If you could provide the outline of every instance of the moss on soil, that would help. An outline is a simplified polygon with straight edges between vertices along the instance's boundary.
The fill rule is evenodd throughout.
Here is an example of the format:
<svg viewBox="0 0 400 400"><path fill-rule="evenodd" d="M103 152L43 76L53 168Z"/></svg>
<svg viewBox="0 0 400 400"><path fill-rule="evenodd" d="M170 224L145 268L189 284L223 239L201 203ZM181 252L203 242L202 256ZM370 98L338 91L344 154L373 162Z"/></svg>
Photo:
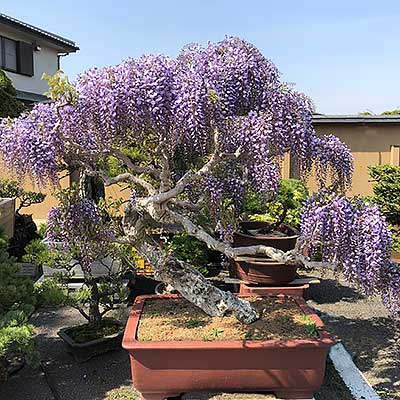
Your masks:
<svg viewBox="0 0 400 400"><path fill-rule="evenodd" d="M117 333L121 331L121 325L117 324L111 320L103 319L100 328L94 330L90 325L86 324L81 325L70 328L66 332L75 342L80 343L85 343L91 341L109 336Z"/></svg>
<svg viewBox="0 0 400 400"><path fill-rule="evenodd" d="M311 322L314 327L314 332L310 327L310 321L293 300L269 297L263 298L252 297L247 298L262 316L259 320L250 325L241 324L234 316L216 317L211 317L184 299L162 299L146 300L138 327L137 337L138 341L181 341L190 340L211 341L234 340L280 340L311 339L315 337L315 324Z"/></svg>

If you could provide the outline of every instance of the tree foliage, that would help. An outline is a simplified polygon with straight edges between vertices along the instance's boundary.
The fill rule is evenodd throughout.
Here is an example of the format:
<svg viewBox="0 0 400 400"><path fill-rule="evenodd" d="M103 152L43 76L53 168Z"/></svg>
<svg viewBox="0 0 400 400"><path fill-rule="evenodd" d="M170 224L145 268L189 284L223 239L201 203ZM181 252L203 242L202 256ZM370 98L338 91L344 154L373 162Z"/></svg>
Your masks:
<svg viewBox="0 0 400 400"><path fill-rule="evenodd" d="M400 251L400 167L391 165L369 166L369 173L374 182L373 191L374 195L370 199L377 204L389 223L392 232L393 242L393 248L398 251Z"/></svg>
<svg viewBox="0 0 400 400"><path fill-rule="evenodd" d="M310 231L300 241L297 250L285 253L265 246L234 248L228 242L247 192L252 191L268 199L274 199L277 194L281 158L289 151L297 161L301 177L306 178L314 168L319 186L324 192L335 191L341 193L350 185L353 167L351 154L347 146L333 135L316 136L312 122L313 105L309 99L281 80L277 68L252 45L238 38L227 38L219 43L209 43L206 47L187 45L176 59L161 55L147 55L126 61L116 66L88 70L71 84L60 74L50 81L51 103L36 105L31 112L13 121L2 121L0 125L0 148L8 150L2 154L6 165L22 176L29 174L41 185L57 181L60 168L79 168L87 175L101 178L106 185L123 184L130 190L130 197L125 205L124 216L112 226L113 233L100 221L98 208L86 198L76 199L75 205L67 202L51 212L49 224L50 239L58 237L64 241L63 248L75 251L85 245L94 247L81 250L89 261L102 249L107 249L106 240L132 245L153 267L158 278L174 286L185 297L211 315L222 315L229 310L242 322L250 323L257 318L257 313L247 302L214 287L186 261L178 260L150 236L151 229L167 229L171 225L178 226L189 235L206 243L208 247L233 258L245 254L262 254L284 263L305 262L318 237L331 236L322 230L331 224L330 213L318 212L323 206L333 210L339 202L347 211L344 229L351 229L350 221L356 221L362 229L370 222L358 217L360 213L380 221L379 211L373 207L352 207L335 194L327 197L328 204L309 203L309 212L304 214L303 222ZM328 251L326 259L338 268L347 271L343 258L337 258L337 252ZM374 245L378 251L380 240L387 244L386 230L382 228L374 231ZM380 265L389 265L388 252L377 253L374 261ZM396 305L400 294L393 284L391 297ZM356 259L362 270L367 266L362 257ZM397 276L387 274L388 287ZM91 240L94 228L100 240ZM360 273L360 283L365 281Z"/></svg>
<svg viewBox="0 0 400 400"><path fill-rule="evenodd" d="M18 181L5 178L0 178L0 198L17 198L19 201L19 205L15 212L18 213L23 208L36 204L43 202L46 196L45 194L38 192L28 191L22 188Z"/></svg>
<svg viewBox="0 0 400 400"><path fill-rule="evenodd" d="M16 117L22 113L26 109L23 103L16 99L16 91L13 85L11 80L0 67L0 117Z"/></svg>
<svg viewBox="0 0 400 400"><path fill-rule="evenodd" d="M263 197L256 193L247 193L244 199L241 218L246 219L263 221L275 223L283 222L296 228L300 228L300 217L302 206L308 196L308 191L304 184L299 180L295 179L281 179L279 182L277 197L272 201L266 201Z"/></svg>

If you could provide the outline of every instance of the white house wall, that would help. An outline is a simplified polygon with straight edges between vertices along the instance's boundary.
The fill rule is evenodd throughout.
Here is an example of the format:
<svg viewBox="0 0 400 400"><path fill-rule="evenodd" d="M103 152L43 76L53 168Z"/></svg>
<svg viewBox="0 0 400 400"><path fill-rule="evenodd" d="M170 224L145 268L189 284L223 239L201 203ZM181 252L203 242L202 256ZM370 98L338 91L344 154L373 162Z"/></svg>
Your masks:
<svg viewBox="0 0 400 400"><path fill-rule="evenodd" d="M0 25L0 35L11 39L24 41L30 43L34 41L41 47L40 51L33 51L34 75L31 77L7 71L8 76L12 79L13 83L17 90L33 93L41 95L48 91L47 81L41 79L44 72L49 75L52 75L58 71L58 63L57 56L59 51L55 48L51 47L45 42L39 40L35 40L30 36L7 28Z"/></svg>

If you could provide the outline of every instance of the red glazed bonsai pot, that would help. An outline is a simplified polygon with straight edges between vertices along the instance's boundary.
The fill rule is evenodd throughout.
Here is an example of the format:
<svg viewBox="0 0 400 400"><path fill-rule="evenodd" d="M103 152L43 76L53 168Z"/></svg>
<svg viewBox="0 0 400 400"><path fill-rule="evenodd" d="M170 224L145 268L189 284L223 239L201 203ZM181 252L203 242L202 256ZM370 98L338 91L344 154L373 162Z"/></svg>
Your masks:
<svg viewBox="0 0 400 400"><path fill-rule="evenodd" d="M243 257L238 257L234 260L230 258L230 274L235 277L245 282L253 284L276 285L286 284L294 280L296 276L298 266L294 264L287 264L276 262L264 257L254 257L241 256Z"/></svg>
<svg viewBox="0 0 400 400"><path fill-rule="evenodd" d="M259 245L263 245L275 248L286 252L294 249L296 244L297 238L299 237L299 233L296 229L285 224L281 224L280 228L287 236L280 237L266 234L267 235L258 234L254 235L238 232L234 232L233 237L233 246L237 247ZM270 223L261 221L244 221L240 223L240 225L243 231L262 229L268 229L271 225Z"/></svg>
<svg viewBox="0 0 400 400"><path fill-rule="evenodd" d="M145 342L135 339L144 302L148 299L179 298L179 295L152 296L141 296L136 299L128 320L123 340L123 347L128 351L130 356L133 385L141 393L144 400L160 400L183 393L207 391L259 392L274 392L278 397L286 399L302 399L311 398L313 394L323 383L326 359L328 350L333 344L333 340L325 330L322 322L300 297L294 299L302 310L309 315L319 328L319 336L314 339L285 341L279 340L257 341L248 340L207 342L199 341L183 341Z"/></svg>

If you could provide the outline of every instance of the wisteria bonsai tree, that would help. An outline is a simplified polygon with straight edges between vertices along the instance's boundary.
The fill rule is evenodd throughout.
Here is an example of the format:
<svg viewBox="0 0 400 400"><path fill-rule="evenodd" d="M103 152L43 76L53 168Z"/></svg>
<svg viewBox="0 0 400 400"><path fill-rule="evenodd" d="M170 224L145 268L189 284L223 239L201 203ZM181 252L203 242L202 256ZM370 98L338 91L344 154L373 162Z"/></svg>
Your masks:
<svg viewBox="0 0 400 400"><path fill-rule="evenodd" d="M6 165L21 176L30 175L39 185L56 184L59 171L68 168L79 169L83 175L100 178L106 185L122 183L132 190L121 223L106 240L132 245L153 267L157 278L171 285L190 301L210 315L221 315L230 312L244 323L251 323L259 317L247 301L215 287L187 262L180 261L169 254L150 235L150 228L178 225L188 234L206 243L208 247L232 258L242 255L261 254L284 263L318 262L333 264L368 293L380 292L388 306L397 312L400 293L400 272L398 266L390 262L391 241L388 229L377 208L355 199L347 199L340 194L350 185L352 170L352 157L347 147L334 136L317 136L312 125L313 106L309 99L282 81L275 65L264 57L254 46L238 38L228 38L219 43L210 43L205 47L190 45L184 48L176 59L160 55L148 55L128 60L117 66L90 70L82 74L73 85L60 75L52 78L51 103L35 105L33 110L14 120L3 120L0 129L0 145ZM277 193L280 161L287 151L296 159L303 179L315 168L322 191L309 199L302 214L302 234L295 250L286 253L270 247L258 246L233 248L229 241L244 194L251 189L271 200ZM111 161L118 166L119 173L106 174L104 166ZM49 226L58 226L53 217L57 212L51 212ZM92 212L91 207L82 207L81 213Z"/></svg>

